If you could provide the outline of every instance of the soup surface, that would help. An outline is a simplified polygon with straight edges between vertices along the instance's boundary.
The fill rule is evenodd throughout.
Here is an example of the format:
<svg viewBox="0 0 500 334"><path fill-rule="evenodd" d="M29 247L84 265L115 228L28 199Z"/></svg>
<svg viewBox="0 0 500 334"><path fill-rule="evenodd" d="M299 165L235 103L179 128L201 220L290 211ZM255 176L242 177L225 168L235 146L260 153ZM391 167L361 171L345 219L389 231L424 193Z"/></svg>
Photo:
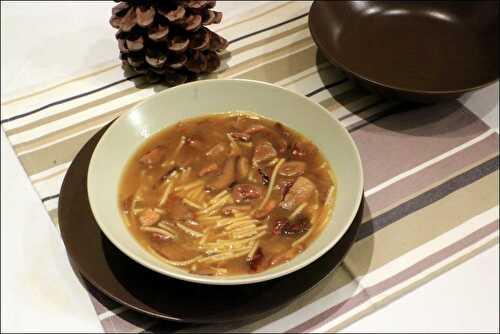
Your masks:
<svg viewBox="0 0 500 334"><path fill-rule="evenodd" d="M297 132L273 121L245 113L227 113L186 120L161 131L148 140L130 160L123 174L119 191L119 204L126 223L132 233L144 247L170 264L199 275L235 275L259 272L291 259L304 250L318 235L328 221L335 202L335 179L328 163L315 145Z"/></svg>

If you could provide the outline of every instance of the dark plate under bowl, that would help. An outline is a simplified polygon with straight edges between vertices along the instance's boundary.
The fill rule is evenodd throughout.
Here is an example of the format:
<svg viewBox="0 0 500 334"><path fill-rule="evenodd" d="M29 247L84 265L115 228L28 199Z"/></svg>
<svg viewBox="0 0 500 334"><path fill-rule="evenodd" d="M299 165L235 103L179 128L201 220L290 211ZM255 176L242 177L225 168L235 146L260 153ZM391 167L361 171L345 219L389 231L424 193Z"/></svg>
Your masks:
<svg viewBox="0 0 500 334"><path fill-rule="evenodd" d="M197 323L211 323L244 320L266 315L296 298L313 287L334 270L344 257L354 242L362 218L363 200L354 220L348 230L333 248L313 263L291 274L265 282L245 285L228 286L197 284L171 278L148 269L128 257L114 246L104 235L99 228L93 216L87 195L87 173L90 160L95 147L107 127L95 135L78 153L67 172L61 189L59 201L59 225L65 246L75 268L90 282L109 297L133 309L152 316L168 320Z"/></svg>
<svg viewBox="0 0 500 334"><path fill-rule="evenodd" d="M309 26L313 39L328 60L345 71L349 76L366 88L388 97L427 103L456 98L465 93L484 87L498 80L498 51L499 1L315 1L311 8L309 18Z"/></svg>

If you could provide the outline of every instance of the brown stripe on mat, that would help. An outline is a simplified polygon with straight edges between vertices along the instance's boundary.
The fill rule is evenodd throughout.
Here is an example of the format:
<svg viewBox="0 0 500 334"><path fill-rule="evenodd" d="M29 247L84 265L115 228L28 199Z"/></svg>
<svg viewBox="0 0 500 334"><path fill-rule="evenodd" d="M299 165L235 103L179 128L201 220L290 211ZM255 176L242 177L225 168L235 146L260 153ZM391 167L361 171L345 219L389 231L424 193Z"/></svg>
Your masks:
<svg viewBox="0 0 500 334"><path fill-rule="evenodd" d="M225 331L244 333L254 332L260 328L267 325L301 309L305 306L323 297L352 282L353 278L343 266L339 266L337 270L325 277L320 283L300 297L295 299L289 304L280 309L268 316L257 320L234 323L229 325L223 325L219 324L198 326L190 325L182 329L180 332L190 331L191 332L227 332ZM148 329L147 332L159 333L160 332L170 332L170 322L162 322ZM352 294L355 292L353 287Z"/></svg>
<svg viewBox="0 0 500 334"><path fill-rule="evenodd" d="M68 139L65 139L62 144L58 143L52 145L35 151L18 156L20 161L28 175L32 175L41 172L58 165L72 160L77 153L83 146L94 134L100 130L100 128L96 128L84 132Z"/></svg>
<svg viewBox="0 0 500 334"><path fill-rule="evenodd" d="M230 54L232 57L242 53L246 51L254 49L273 42L280 39L284 38L297 32L302 31L307 29L307 22L298 26L282 32L277 34L274 34L268 37L240 47L234 49L230 48ZM304 17L302 14L300 17Z"/></svg>
<svg viewBox="0 0 500 334"><path fill-rule="evenodd" d="M102 125L103 126L124 112L143 100L143 99L140 100L115 109L88 120L87 121L74 124L39 137L13 146L18 155L23 155L25 151L33 150L47 144L52 144L59 140L70 137L70 136L96 126Z"/></svg>
<svg viewBox="0 0 500 334"><path fill-rule="evenodd" d="M281 84L284 86L291 87L296 83L304 79L305 78L312 76L318 73L320 73L324 71L334 72L335 70L340 73L341 73L341 71L337 69L333 68L333 66L328 63L324 62L318 62L313 66L315 70L314 72L310 72L297 77L290 81L285 82L287 83Z"/></svg>
<svg viewBox="0 0 500 334"><path fill-rule="evenodd" d="M132 310L128 310L116 315L112 316L101 321L101 324L106 332L127 333L137 333L142 331L144 327L148 327L160 320ZM169 322L173 330L179 329L186 326L186 324L173 322Z"/></svg>
<svg viewBox="0 0 500 334"><path fill-rule="evenodd" d="M18 97L2 102L1 105L4 106L9 105L18 101L26 99L52 90L66 85L70 83L78 81L89 78L121 66L121 63L116 63L116 64L102 68L86 74L64 81L60 83L37 91L30 94ZM226 24L222 23L222 24L218 30L217 28L213 31L219 32L242 24L253 20L270 14L285 7L290 5L292 2L287 2L282 5L260 12L258 8L254 9L260 13L240 21L236 21L232 23Z"/></svg>
<svg viewBox="0 0 500 334"><path fill-rule="evenodd" d="M498 155L480 165L443 183L432 189L378 216L361 225L358 233L357 240L363 239L371 235L377 231L397 221L402 218L443 198L451 193L476 181L498 170L499 166L499 162Z"/></svg>
<svg viewBox="0 0 500 334"><path fill-rule="evenodd" d="M35 167L30 164L24 166L26 171L29 176L52 167L54 167L54 163L49 156L49 160L45 159L40 159L40 150L31 152L20 155L21 162L28 161L30 158L33 161L43 162L44 161L50 163L47 165L41 165ZM51 146L50 151L48 146L46 149L48 150L43 151L42 154L44 157L48 151L59 152L61 148L65 151L69 152L65 146L66 141L64 140ZM66 172L66 168L65 170L59 171L32 182L34 184L35 184ZM62 159L59 159L55 162L60 163L64 163L70 161L71 159L66 160ZM353 114L361 111L371 106L367 106L359 110L353 110ZM72 138L83 136L87 137L86 133L80 134ZM110 112L113 115L119 113L121 113L114 110ZM342 95L347 93L350 91L339 94ZM70 156L69 154L65 154L66 157ZM340 95L334 95L335 97ZM135 104L140 102L134 102Z"/></svg>
<svg viewBox="0 0 500 334"><path fill-rule="evenodd" d="M48 108L68 102L72 100L87 96L106 89L113 86L141 77L144 74L135 74L125 78L103 86L97 88L86 92L65 98L61 100L54 101L36 109L20 114L15 115L9 118L3 119L0 122L1 123L9 122L18 119L40 112Z"/></svg>
<svg viewBox="0 0 500 334"><path fill-rule="evenodd" d="M332 284L333 279L326 279L317 287L313 291L312 295L302 297L296 300L297 305L291 305L280 311L276 314L257 322L251 322L238 329L246 332L254 330L283 317L298 310L304 306L334 291L340 287L343 286L351 281L351 277L346 270L341 284L337 284L331 288L325 287L324 284ZM164 324L160 324L150 329L150 331L155 332L169 328L169 322ZM483 180L486 182L486 186L493 189L494 187L489 187L491 183L490 180ZM354 300L344 304L343 307L349 307L351 306L350 302L357 302ZM472 192L467 191L467 195ZM208 329L214 329L212 326ZM336 271L334 275L338 275ZM314 292L318 292L317 296ZM191 328L187 328L188 331ZM198 330L203 328L197 328ZM418 247L416 246L412 248ZM339 276L332 276L337 277Z"/></svg>
<svg viewBox="0 0 500 334"><path fill-rule="evenodd" d="M352 297L348 300L329 308L316 316L287 331L287 333L304 332L313 328L328 320L332 320L358 306L377 295L407 280L412 278L418 274L479 241L498 230L498 220L481 228L462 239L430 255L418 262L393 276L386 279L379 283L367 288L362 292Z"/></svg>
<svg viewBox="0 0 500 334"><path fill-rule="evenodd" d="M313 45L312 39L308 37L301 40L292 43L282 48L272 51L242 62L229 68L223 72L219 74L219 77L225 78L236 74L240 73L246 69L253 66L258 66L263 64L271 60L294 53L305 47ZM290 74L287 75L290 76Z"/></svg>
<svg viewBox="0 0 500 334"><path fill-rule="evenodd" d="M292 22L298 20L307 16L309 12L305 12L291 18L287 20L258 30L244 35L233 39L229 40L229 44L232 44L244 39L254 36L259 34L276 28Z"/></svg>
<svg viewBox="0 0 500 334"><path fill-rule="evenodd" d="M379 268L406 253L448 232L472 218L498 205L498 171L467 186L428 206L410 214L399 220L387 225L382 229L370 230L370 236L358 241L352 248L344 261L355 276L362 276ZM404 236L403 240L399 236Z"/></svg>
<svg viewBox="0 0 500 334"><path fill-rule="evenodd" d="M37 142L37 146L56 140L64 139L49 146L33 151L26 153L22 153L18 156L28 175L32 175L48 169L60 164L71 161L80 149L100 128L118 116L125 111L132 108L138 101L116 109L92 119L87 123L79 123L67 128L53 132L48 135L42 137L41 141ZM65 137L83 130L83 132L68 138ZM100 126L101 127L87 130L89 127ZM28 146L24 149L32 148ZM20 150L17 146L15 150Z"/></svg>
<svg viewBox="0 0 500 334"><path fill-rule="evenodd" d="M307 53L297 52L284 59L279 59L265 65L259 66L247 73L251 73L263 67L272 66L272 74L276 70L283 68L283 63L289 65L290 60L296 64L303 64L304 68L303 69L310 67L314 63L311 63L312 59L302 59L302 57L307 56ZM45 136L25 142L18 144L14 146L16 152L22 154L22 151L33 149L38 145L42 145L47 142L47 138L51 137L62 131L66 132L72 127L68 127ZM232 68L233 69L241 65L247 65L240 67L240 70L243 71L252 66L253 61L261 57L259 56ZM275 51L283 52L287 52L294 49L292 45L291 45ZM283 75L287 77L293 75L294 73L284 72L286 73L279 73L277 76ZM260 80L266 80L266 78L269 74L264 71L260 75L264 76ZM85 122L83 123L73 125L73 127L82 127ZM299 72L303 68L298 66L293 69ZM284 67L287 71L291 70L287 67ZM222 76L225 78L227 71ZM94 119L85 121L89 122ZM269 52L266 57L271 54ZM102 117L103 115L97 116ZM296 45L301 45L300 43ZM269 57L270 59L274 57Z"/></svg>
<svg viewBox="0 0 500 334"><path fill-rule="evenodd" d="M6 135L9 136L33 129L41 126L61 119L66 117L75 115L79 113L84 112L91 108L104 104L111 101L139 91L141 89L134 86L135 87L130 87L118 92L113 93L104 97L85 103L76 107L65 110L65 111L42 118L21 126L5 131ZM136 80L141 80L137 83L145 83L145 78L139 78Z"/></svg>
<svg viewBox="0 0 500 334"><path fill-rule="evenodd" d="M481 253L498 244L500 238L496 237L470 252L456 259L437 270L430 273L418 281L414 282L377 302L377 306L385 305L399 298L409 292L414 290L435 278L445 273ZM371 307L354 315L348 319L329 329L325 332L335 333L365 316L372 313L379 308Z"/></svg>
<svg viewBox="0 0 500 334"><path fill-rule="evenodd" d="M362 224L374 218L381 215L414 198L452 179L457 176L462 174L490 160L494 157L498 155L498 153L494 153L471 164L455 172L445 176L437 182L429 184L422 184L421 188L415 192L408 196L404 197L392 202L387 203L382 209L376 210L368 205L364 205L366 209L363 212ZM366 196L367 202L369 205L370 196Z"/></svg>
<svg viewBox="0 0 500 334"><path fill-rule="evenodd" d="M140 74L136 74L98 88L90 91L66 98L61 100L55 101L31 111L4 119L1 120L1 123L8 122L33 114L53 106L57 105L82 97L90 95L94 93L127 81L144 76ZM305 24L300 27L293 28L289 30L271 37L252 43L251 47L242 47L231 52L233 56L249 49L264 45L270 43L278 38L282 38L286 36L307 28L307 24ZM249 34L236 38L236 40L242 40L247 38L276 28L297 20L308 15L306 13L298 16ZM222 59L225 59L230 54L226 52L222 55Z"/></svg>
<svg viewBox="0 0 500 334"><path fill-rule="evenodd" d="M312 46L289 55L288 57L282 58L247 71L237 75L236 78L244 79L259 80L273 83L287 78L295 74L308 69L315 64L315 57L316 47ZM305 42L301 45L309 44ZM291 68L294 71L291 73Z"/></svg>
<svg viewBox="0 0 500 334"><path fill-rule="evenodd" d="M97 75L121 66L121 62L116 64L112 65L92 72L60 83L32 93L28 95L21 96L1 103L2 106L6 106L16 102L22 100L44 93L63 86L68 84L74 82L86 79Z"/></svg>
<svg viewBox="0 0 500 334"><path fill-rule="evenodd" d="M498 145L499 143L497 134L491 134L490 136L438 162L400 180L373 194L367 196L367 205L372 212L378 212L404 198L417 193L425 187L436 183L462 170L468 166L472 166L477 163L486 161L494 157L498 154Z"/></svg>
<svg viewBox="0 0 500 334"><path fill-rule="evenodd" d="M45 170L54 166L53 157L58 156L57 163L67 162L74 157L81 146L76 147L66 148L66 139L45 148L27 153L23 154L21 150L27 150L42 145L48 141L60 138L69 131L74 132L71 127L68 127L37 139L16 145L15 148L18 154L20 153L20 159L28 175L32 175L41 171ZM296 64L303 64L308 67L303 58L308 56L307 50L304 50L291 55L285 59L280 59L265 65L271 67L273 72L278 69L286 69L290 61ZM88 128L88 123L94 124L96 119L100 119L104 118L110 120L122 112L141 101L138 101L116 109L92 119L73 125L79 128ZM67 139L73 141L78 137L84 137L86 140L80 139L79 142L83 145L89 138L86 132ZM262 70L260 73L263 77L257 79L264 80L269 73ZM275 76L277 77L284 75L292 76L295 73L281 73ZM298 66L293 69L299 72L303 68ZM66 152L62 159L58 152ZM257 68L249 72L261 70ZM46 159L39 159L42 155ZM308 59L312 62L312 57ZM72 154L67 154L70 150ZM23 164L26 160L27 165ZM98 130L91 130L95 132Z"/></svg>
<svg viewBox="0 0 500 334"><path fill-rule="evenodd" d="M63 168L65 169L60 170L35 180L31 179L32 184L35 185L40 182L50 179L62 174L65 174L68 168Z"/></svg>
<svg viewBox="0 0 500 334"><path fill-rule="evenodd" d="M359 149L364 168L365 178L365 189L369 189L389 179L472 139L489 129L484 123L458 102L454 101L436 106L426 106L418 108L408 109L403 106L399 107L401 111L354 131L352 135Z"/></svg>
<svg viewBox="0 0 500 334"><path fill-rule="evenodd" d="M240 25L244 23L249 22L255 19L261 18L270 14L285 7L290 5L291 3L292 2L287 2L283 4L274 8L269 9L262 12L261 11L260 13L259 8L255 8L255 11L259 11L256 15L251 16L243 20L239 20L232 23L226 24L222 23L222 26L218 29L217 30L217 26L213 31L218 33L230 28ZM268 6L268 3L267 5L264 6Z"/></svg>
<svg viewBox="0 0 500 334"><path fill-rule="evenodd" d="M355 86L354 88L342 93L335 96L335 98L329 97L326 99L319 102L319 104L329 110L335 109L339 107L345 106L351 103L371 95L371 94L365 91L361 90Z"/></svg>
<svg viewBox="0 0 500 334"><path fill-rule="evenodd" d="M145 77L141 76L136 79L136 85L123 90L81 105L56 114L52 115L46 117L18 127L10 129L6 131L7 136L9 136L33 129L68 116L71 116L89 109L136 92L140 90L140 88L145 88L148 86ZM306 29L307 25L305 24L301 26L270 37L268 38L251 44L248 49L266 44L271 42L277 38L281 38L291 34L297 31ZM244 47L233 51L231 53L234 57L234 55L244 51ZM18 118L28 116L32 112L16 116ZM161 91L167 87L156 86ZM137 85L141 85L145 87L138 87ZM39 108L36 111L43 110ZM9 122L9 119L5 120Z"/></svg>

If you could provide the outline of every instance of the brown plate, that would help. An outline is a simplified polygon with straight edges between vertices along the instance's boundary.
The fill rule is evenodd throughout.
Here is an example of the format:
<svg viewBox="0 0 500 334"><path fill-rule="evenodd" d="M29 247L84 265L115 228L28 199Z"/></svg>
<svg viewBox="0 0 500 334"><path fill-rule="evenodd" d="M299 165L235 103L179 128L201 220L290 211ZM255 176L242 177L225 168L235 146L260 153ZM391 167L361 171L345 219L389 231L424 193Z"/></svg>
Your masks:
<svg viewBox="0 0 500 334"><path fill-rule="evenodd" d="M68 253L76 269L92 284L114 300L131 308L149 315L169 320L196 323L210 323L242 320L265 315L292 300L313 287L336 268L354 242L361 219L363 205L362 201L356 217L347 232L335 246L318 260L297 272L267 282L237 286L214 286L191 283L167 277L148 269L129 258L115 247L100 230L92 214L87 197L86 177L90 158L97 143L107 127L96 134L81 150L73 161L65 177L60 193L58 214L61 233Z"/></svg>
<svg viewBox="0 0 500 334"><path fill-rule="evenodd" d="M328 60L345 71L353 79L368 89L389 97L394 97L417 102L435 102L458 97L464 93L478 89L498 81L498 39L499 1L315 1L311 8L309 16L309 26L313 39Z"/></svg>

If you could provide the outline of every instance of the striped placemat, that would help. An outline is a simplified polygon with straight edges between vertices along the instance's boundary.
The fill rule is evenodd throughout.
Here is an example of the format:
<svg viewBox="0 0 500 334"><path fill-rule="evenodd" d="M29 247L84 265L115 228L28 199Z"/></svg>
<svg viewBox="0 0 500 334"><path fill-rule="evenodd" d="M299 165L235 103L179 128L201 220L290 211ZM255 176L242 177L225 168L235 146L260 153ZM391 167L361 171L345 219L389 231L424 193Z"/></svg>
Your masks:
<svg viewBox="0 0 500 334"><path fill-rule="evenodd" d="M109 332L174 331L280 331L301 332L338 330L350 323L490 247L498 242L498 135L457 101L434 106L414 107L386 100L358 89L319 54L307 28L307 14L311 3L297 2L265 4L242 16L226 21L215 29L231 41L228 51L224 56L225 70L213 75L218 78L248 78L275 83L305 95L327 108L350 131L358 146L364 163L366 204L363 223L356 243L341 267L310 291L271 316L253 322L197 326L158 321L118 305L89 285L90 294L104 329ZM147 97L166 88L160 85L148 86L141 75L124 74L119 61L115 60L80 76L2 103L1 124L48 212L57 226L58 193L67 168L82 145L105 124Z"/></svg>

